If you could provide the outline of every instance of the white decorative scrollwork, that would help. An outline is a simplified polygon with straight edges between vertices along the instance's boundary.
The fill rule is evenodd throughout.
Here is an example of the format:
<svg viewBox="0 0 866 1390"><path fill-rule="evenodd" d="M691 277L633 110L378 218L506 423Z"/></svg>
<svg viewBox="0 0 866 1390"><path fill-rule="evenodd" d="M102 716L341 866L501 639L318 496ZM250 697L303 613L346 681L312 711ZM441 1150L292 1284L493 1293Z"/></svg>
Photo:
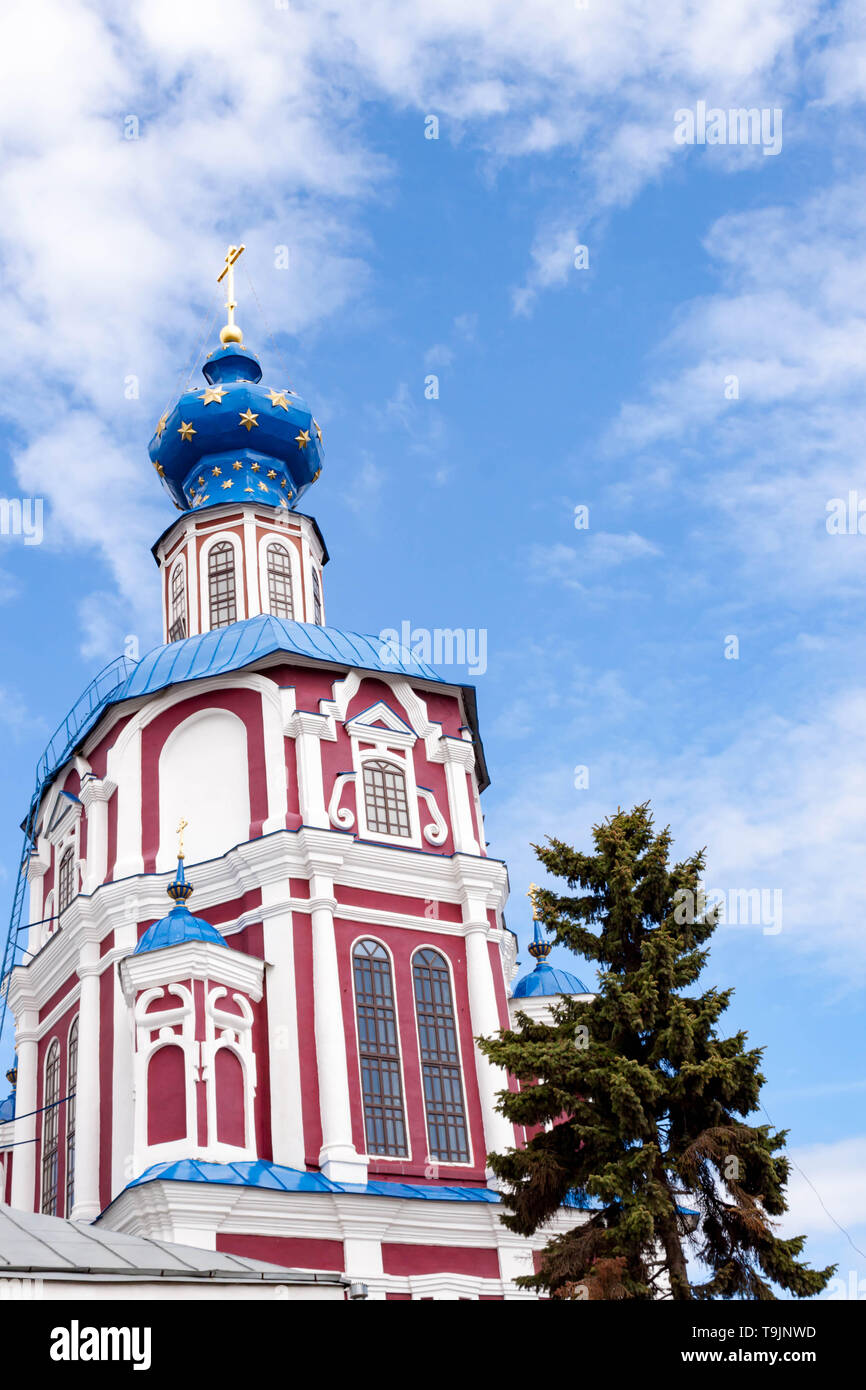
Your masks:
<svg viewBox="0 0 866 1390"><path fill-rule="evenodd" d="M418 796L424 800L434 819L432 824L429 824L423 828L423 834L428 843L435 846L441 845L447 837L448 829L447 824L440 811L434 794L430 789L418 787Z"/></svg>
<svg viewBox="0 0 866 1390"><path fill-rule="evenodd" d="M351 829L355 822L355 814L347 807L340 808L339 804L342 793L347 783L355 781L356 772L341 772L336 776L328 808L329 819L335 827L346 830Z"/></svg>

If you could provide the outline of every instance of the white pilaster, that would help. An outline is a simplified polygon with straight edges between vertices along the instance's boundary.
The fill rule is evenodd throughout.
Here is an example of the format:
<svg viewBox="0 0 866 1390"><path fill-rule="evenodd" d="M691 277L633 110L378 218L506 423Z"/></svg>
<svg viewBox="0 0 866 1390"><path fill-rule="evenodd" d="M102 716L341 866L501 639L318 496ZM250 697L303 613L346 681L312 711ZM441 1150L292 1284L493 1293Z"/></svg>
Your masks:
<svg viewBox="0 0 866 1390"><path fill-rule="evenodd" d="M472 916L464 909L468 991L473 1036L489 1037L499 1030L500 1024L488 942L488 924L486 918L481 916L481 904L473 904L470 909ZM496 1094L507 1088L507 1076L503 1069L493 1065L476 1045L475 1050L476 1070L481 1101L487 1152L501 1152L516 1145L513 1126L496 1108Z"/></svg>
<svg viewBox="0 0 866 1390"><path fill-rule="evenodd" d="M326 1177L339 1182L366 1182L367 1157L358 1155L353 1144L345 1035L333 915L337 904L333 894L333 880L321 873L314 873L311 882L310 907L312 926L314 1013L322 1137L322 1147L319 1158L321 1170Z"/></svg>
<svg viewBox="0 0 866 1390"><path fill-rule="evenodd" d="M271 1133L274 1162L303 1170L305 1163L303 1129L292 914L288 910L265 916L263 928L266 973L270 1091ZM262 890L263 907L282 896L283 890L279 884L264 884Z"/></svg>
<svg viewBox="0 0 866 1390"><path fill-rule="evenodd" d="M17 1116L14 1127L15 1143L12 1178L11 1203L13 1207L26 1211L33 1211L36 1173L36 1120L38 1057L37 1031L38 1019L36 1011L28 1009L18 1013L18 1025L16 1031L17 1075L15 1108Z"/></svg>
<svg viewBox="0 0 866 1390"><path fill-rule="evenodd" d="M83 942L77 971L81 984L79 1010L78 1059L76 1094L76 1142L73 1220L93 1221L101 1210L99 1195L99 1149L100 1127L99 1091L100 1051L99 948L96 942Z"/></svg>
<svg viewBox="0 0 866 1390"><path fill-rule="evenodd" d="M258 566L258 550L256 540L256 525L253 513L245 508L243 526L244 548L244 563L247 591L247 617L258 616L262 612Z"/></svg>
<svg viewBox="0 0 866 1390"><path fill-rule="evenodd" d="M475 752L472 743L461 739L443 738L440 745L440 755L445 767L455 852L478 855L481 851L474 833L466 774L474 766Z"/></svg>
<svg viewBox="0 0 866 1390"><path fill-rule="evenodd" d="M311 712L295 710L287 719L284 727L287 735L294 738L298 778L300 812L304 825L325 829L330 828L324 795L322 765L321 740L325 738L333 741L336 737L332 722L327 716Z"/></svg>
<svg viewBox="0 0 866 1390"><path fill-rule="evenodd" d="M107 779L101 780L89 775L82 784L80 798L87 814L87 851L85 871L82 883L82 892L89 895L105 880L107 869L108 835L108 803L116 788L114 783Z"/></svg>

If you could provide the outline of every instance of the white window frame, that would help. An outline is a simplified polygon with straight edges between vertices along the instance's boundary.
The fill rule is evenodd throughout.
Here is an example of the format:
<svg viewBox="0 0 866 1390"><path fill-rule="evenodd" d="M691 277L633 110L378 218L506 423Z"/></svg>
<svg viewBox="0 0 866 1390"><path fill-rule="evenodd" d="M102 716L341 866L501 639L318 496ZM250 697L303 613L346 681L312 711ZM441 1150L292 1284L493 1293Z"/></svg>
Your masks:
<svg viewBox="0 0 866 1390"><path fill-rule="evenodd" d="M216 531L202 543L199 553L199 573L200 615L206 615L206 626L200 621L200 631L222 631L223 628L211 628L209 574L209 559L211 550L217 545L228 541L232 545L235 556L235 583L236 621L246 620L244 545L241 537L230 531Z"/></svg>
<svg viewBox="0 0 866 1390"><path fill-rule="evenodd" d="M409 962L413 1012L419 1073L421 1106L423 1110L427 1151L427 1165L436 1163L439 1167L468 1169L475 1167L472 1122L462 1044L459 1011L455 982L453 962L440 944L429 940L420 943L412 951ZM434 1158L431 1154L427 1105L424 1090L423 1063L420 1044L420 1034L414 976L414 956L424 950L432 950L443 959L448 970L455 1030L469 1154L469 1161L451 1161Z"/></svg>

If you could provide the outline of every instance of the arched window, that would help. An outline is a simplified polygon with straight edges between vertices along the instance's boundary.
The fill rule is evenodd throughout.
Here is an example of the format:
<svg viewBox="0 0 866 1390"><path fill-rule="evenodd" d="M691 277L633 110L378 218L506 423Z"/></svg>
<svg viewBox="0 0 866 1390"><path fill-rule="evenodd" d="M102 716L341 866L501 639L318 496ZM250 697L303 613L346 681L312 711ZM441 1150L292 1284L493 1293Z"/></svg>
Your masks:
<svg viewBox="0 0 866 1390"><path fill-rule="evenodd" d="M469 1162L467 1131L456 1030L449 971L444 958L433 949L423 949L414 956L413 975L430 1157L443 1162Z"/></svg>
<svg viewBox="0 0 866 1390"><path fill-rule="evenodd" d="M267 549L267 568L269 607L271 614L282 618L293 619L294 615L293 610L291 562L288 549L283 544L270 544Z"/></svg>
<svg viewBox="0 0 866 1390"><path fill-rule="evenodd" d="M49 1047L45 1064L43 1101L42 1136L41 1210L43 1214L57 1215L58 1199L59 1123L60 1050L58 1041L54 1038Z"/></svg>
<svg viewBox="0 0 866 1390"><path fill-rule="evenodd" d="M234 547L228 541L216 543L210 551L208 560L210 621L210 629L217 629L235 622L237 615Z"/></svg>
<svg viewBox="0 0 866 1390"><path fill-rule="evenodd" d="M66 1091L68 1098L66 1105L66 1216L70 1217L74 1202L76 1104L75 1093L77 1086L78 1052L78 1018L76 1017L70 1028L67 1047L67 1084Z"/></svg>
<svg viewBox="0 0 866 1390"><path fill-rule="evenodd" d="M58 878L58 917L63 913L77 893L77 872L75 862L75 851L73 846L69 846L64 852L60 862Z"/></svg>
<svg viewBox="0 0 866 1390"><path fill-rule="evenodd" d="M312 585L314 616L314 623L321 625L323 616L320 581L317 569L313 566L312 571Z"/></svg>
<svg viewBox="0 0 866 1390"><path fill-rule="evenodd" d="M363 763L363 781L366 821L368 830L372 833L411 838L405 776L401 769L389 761L371 758Z"/></svg>
<svg viewBox="0 0 866 1390"><path fill-rule="evenodd" d="M396 1015L389 955L382 945L372 940L363 940L354 947L353 956L358 1038L367 1153L391 1156L406 1156L407 1152Z"/></svg>
<svg viewBox="0 0 866 1390"><path fill-rule="evenodd" d="M171 577L170 596L171 604L169 634L169 643L185 638L187 633L185 585L185 575L183 562L179 561L175 564Z"/></svg>

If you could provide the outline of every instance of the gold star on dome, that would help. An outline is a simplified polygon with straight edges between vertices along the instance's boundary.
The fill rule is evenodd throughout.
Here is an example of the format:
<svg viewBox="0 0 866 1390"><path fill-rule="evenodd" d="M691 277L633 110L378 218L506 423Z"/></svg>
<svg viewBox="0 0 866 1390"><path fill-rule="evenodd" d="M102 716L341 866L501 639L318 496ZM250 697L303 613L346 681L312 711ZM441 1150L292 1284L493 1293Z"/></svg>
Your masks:
<svg viewBox="0 0 866 1390"><path fill-rule="evenodd" d="M280 480L280 485L283 489L284 488L288 485L287 484L285 477Z"/></svg>
<svg viewBox="0 0 866 1390"><path fill-rule="evenodd" d="M248 408L246 412L240 413L240 424L246 427L249 433L254 426L258 427L258 414L253 412Z"/></svg>
<svg viewBox="0 0 866 1390"><path fill-rule="evenodd" d="M182 421L181 425L178 430L178 432L181 436L183 441L187 442L191 442L192 436L197 432L190 423Z"/></svg>
<svg viewBox="0 0 866 1390"><path fill-rule="evenodd" d="M226 388L219 386L215 387L209 385L205 390L204 395L199 398L205 406L211 403L216 403L221 404L222 398L227 392Z"/></svg>
<svg viewBox="0 0 866 1390"><path fill-rule="evenodd" d="M308 430L301 430L298 436L295 437L295 442L298 442L301 449L304 449L310 441L310 435Z"/></svg>
<svg viewBox="0 0 866 1390"><path fill-rule="evenodd" d="M312 482L315 482L319 477L321 473L321 467L313 474Z"/></svg>
<svg viewBox="0 0 866 1390"><path fill-rule="evenodd" d="M270 469L267 474L268 479L274 479L277 477L276 470Z"/></svg>
<svg viewBox="0 0 866 1390"><path fill-rule="evenodd" d="M154 461L153 465L155 469L160 476L164 476L164 469L162 465L159 461Z"/></svg>
<svg viewBox="0 0 866 1390"><path fill-rule="evenodd" d="M276 392L270 389L269 394L271 406L282 408L288 412L288 404L285 392Z"/></svg>
<svg viewBox="0 0 866 1390"><path fill-rule="evenodd" d="M259 481L258 485L259 489L267 493L269 490L266 483L263 481Z"/></svg>
<svg viewBox="0 0 866 1390"><path fill-rule="evenodd" d="M156 428L156 432L157 438L160 438L165 429L168 417L168 413L164 413L161 417Z"/></svg>
<svg viewBox="0 0 866 1390"><path fill-rule="evenodd" d="M251 465L251 471L256 472L260 472L260 464L257 462L253 462Z"/></svg>
<svg viewBox="0 0 866 1390"><path fill-rule="evenodd" d="M221 476L222 471L219 466L214 466L212 469L212 476L217 477Z"/></svg>
<svg viewBox="0 0 866 1390"><path fill-rule="evenodd" d="M234 471L240 471L243 466L239 460L235 460L232 466Z"/></svg>
<svg viewBox="0 0 866 1390"><path fill-rule="evenodd" d="M317 421L313 418L312 423L315 429L319 443L321 444L323 440L322 432L320 427Z"/></svg>
<svg viewBox="0 0 866 1390"><path fill-rule="evenodd" d="M221 484L222 489L227 489L232 488L233 484L232 480L228 479Z"/></svg>
<svg viewBox="0 0 866 1390"><path fill-rule="evenodd" d="M198 479L197 480L199 484L203 485L205 481L205 479L203 475L199 475Z"/></svg>
<svg viewBox="0 0 866 1390"><path fill-rule="evenodd" d="M253 493L254 489L250 486L248 486L244 489L245 493Z"/></svg>

